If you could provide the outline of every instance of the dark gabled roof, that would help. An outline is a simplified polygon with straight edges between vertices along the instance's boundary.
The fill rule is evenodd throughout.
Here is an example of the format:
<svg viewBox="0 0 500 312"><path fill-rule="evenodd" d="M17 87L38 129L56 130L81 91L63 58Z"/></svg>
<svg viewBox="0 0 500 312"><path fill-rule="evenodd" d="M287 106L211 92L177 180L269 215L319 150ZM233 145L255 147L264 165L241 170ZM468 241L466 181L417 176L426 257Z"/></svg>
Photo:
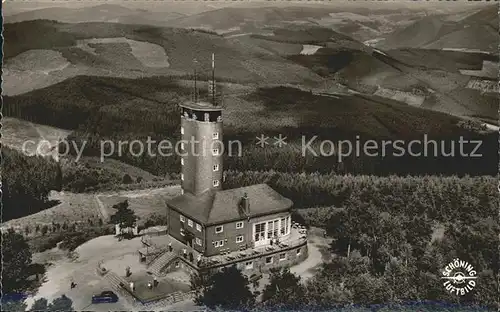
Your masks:
<svg viewBox="0 0 500 312"><path fill-rule="evenodd" d="M266 184L258 184L250 186L233 189L218 191L209 190L197 196L187 193L167 201L167 204L184 215L189 217L202 224L206 225L219 224L236 220L240 220L249 217L253 217L281 212L290 209L293 204L291 200L282 196ZM246 192L250 205L247 213L240 208L241 199Z"/></svg>

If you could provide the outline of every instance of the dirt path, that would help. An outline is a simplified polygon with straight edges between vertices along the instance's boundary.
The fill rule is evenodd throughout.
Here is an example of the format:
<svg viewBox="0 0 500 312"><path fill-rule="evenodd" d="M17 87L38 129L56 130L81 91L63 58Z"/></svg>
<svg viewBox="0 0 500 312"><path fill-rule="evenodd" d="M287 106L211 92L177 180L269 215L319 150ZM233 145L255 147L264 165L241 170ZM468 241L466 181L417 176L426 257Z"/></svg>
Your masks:
<svg viewBox="0 0 500 312"><path fill-rule="evenodd" d="M101 197L122 196L132 198L143 197L152 195L163 194L170 195L168 194L176 195L180 195L180 185L167 185L169 186L154 188L149 188L133 190L117 191L113 192L107 191L95 195Z"/></svg>
<svg viewBox="0 0 500 312"><path fill-rule="evenodd" d="M322 230L317 228L312 228L309 230L308 241L308 255L307 259L300 263L290 268L290 272L291 272L301 277L302 281L304 281L312 277L321 266L322 263L329 260L329 259L325 257L321 251L329 248L332 239L324 238L322 234Z"/></svg>
<svg viewBox="0 0 500 312"><path fill-rule="evenodd" d="M95 195L95 198L94 196L97 205L98 211L102 218L105 222L109 219L109 215L102 202L99 198L99 195Z"/></svg>

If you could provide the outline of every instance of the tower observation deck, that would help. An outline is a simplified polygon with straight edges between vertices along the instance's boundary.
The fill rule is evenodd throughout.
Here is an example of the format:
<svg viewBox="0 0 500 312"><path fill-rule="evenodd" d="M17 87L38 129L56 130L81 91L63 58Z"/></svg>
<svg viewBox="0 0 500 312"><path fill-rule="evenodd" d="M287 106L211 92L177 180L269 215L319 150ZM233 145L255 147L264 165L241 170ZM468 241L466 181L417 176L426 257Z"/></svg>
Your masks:
<svg viewBox="0 0 500 312"><path fill-rule="evenodd" d="M192 100L183 103L179 105L181 109L181 143L180 147L181 159L181 179L182 191L190 193L194 195L198 195L209 190L222 190L223 157L224 148L222 143L223 135L223 131L222 114L223 108L216 104L214 70L214 57L212 54L212 79L209 83L209 97L208 101L202 101L198 99L196 87L196 71L195 74L195 95Z"/></svg>

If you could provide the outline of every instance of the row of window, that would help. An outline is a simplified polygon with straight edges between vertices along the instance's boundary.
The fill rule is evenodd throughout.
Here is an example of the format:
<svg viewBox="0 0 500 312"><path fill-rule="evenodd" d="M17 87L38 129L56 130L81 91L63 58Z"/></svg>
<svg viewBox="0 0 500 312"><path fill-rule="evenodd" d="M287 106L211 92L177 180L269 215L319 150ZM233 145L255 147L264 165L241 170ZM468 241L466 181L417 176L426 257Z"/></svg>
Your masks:
<svg viewBox="0 0 500 312"><path fill-rule="evenodd" d="M215 232L216 234L221 233L222 233L224 229L223 225L219 225L221 226L216 226L215 228ZM241 221L236 223L236 229L242 229L244 226L244 222Z"/></svg>
<svg viewBox="0 0 500 312"><path fill-rule="evenodd" d="M200 238L196 237L195 239L195 243L200 246L202 246L202 242ZM180 230L180 234L181 236L185 236L186 235L185 230L181 228Z"/></svg>
<svg viewBox="0 0 500 312"><path fill-rule="evenodd" d="M196 230L198 230L200 233L202 229L200 224L193 222L194 221L188 218L187 221L188 226L191 227L195 226ZM220 234L218 233L223 233L224 229L224 226L222 225L215 227L215 233ZM242 229L244 226L244 222L242 221L238 221L240 222L236 222L236 229ZM186 218L182 215L179 215L180 219L180 222L184 223L186 222Z"/></svg>
<svg viewBox="0 0 500 312"><path fill-rule="evenodd" d="M219 138L219 132L215 132L213 133L212 134L212 139L214 140L218 140ZM184 129L185 128L181 127L181 134L184 135ZM181 141L181 147L183 148L182 144L183 144Z"/></svg>
<svg viewBox="0 0 500 312"><path fill-rule="evenodd" d="M290 232L290 217L284 217L286 218L277 219L269 221L259 223L254 225L254 231L255 235L254 240L257 241L263 241L267 239L275 238L281 236L288 235Z"/></svg>
<svg viewBox="0 0 500 312"><path fill-rule="evenodd" d="M247 261L245 264L245 269L253 269L253 261ZM265 263L268 264L272 264L274 259L274 257L272 256L268 256L267 258L266 256ZM287 253L281 253L279 256L279 261L283 261L287 259ZM301 249L299 247L296 252L296 253L298 257L301 253Z"/></svg>
<svg viewBox="0 0 500 312"><path fill-rule="evenodd" d="M220 181L218 180L213 180L213 187L218 187L220 185ZM181 172L181 181L184 181L184 176Z"/></svg>
<svg viewBox="0 0 500 312"><path fill-rule="evenodd" d="M208 113L204 113L204 121L209 122L210 120L210 114ZM191 114L193 120L197 120L198 119L196 114L194 113ZM183 116L186 118L190 118L190 115L186 112L184 112ZM222 116L217 116L217 122L222 122Z"/></svg>
<svg viewBox="0 0 500 312"><path fill-rule="evenodd" d="M219 156L221 155L220 150L219 148L213 148L212 151L212 156ZM182 152L186 151L184 149L184 142L181 142L181 146L180 147Z"/></svg>
<svg viewBox="0 0 500 312"><path fill-rule="evenodd" d="M213 171L215 172L219 171L220 166L218 165L220 164L217 164L213 165ZM184 165L184 158L181 158L181 165ZM182 173L181 176L183 177Z"/></svg>
<svg viewBox="0 0 500 312"><path fill-rule="evenodd" d="M227 242L227 239L223 239L225 240L221 240L213 241L212 243L216 248L223 247L225 242ZM243 243L244 241L244 237L243 235L239 235L237 236L236 237L236 243Z"/></svg>
<svg viewBox="0 0 500 312"><path fill-rule="evenodd" d="M193 227L193 224L195 224L196 230L198 230L200 233L202 229L200 224L192 222L194 221L190 219L187 219L188 226ZM186 218L182 215L180 215L180 222L184 223L186 220Z"/></svg>

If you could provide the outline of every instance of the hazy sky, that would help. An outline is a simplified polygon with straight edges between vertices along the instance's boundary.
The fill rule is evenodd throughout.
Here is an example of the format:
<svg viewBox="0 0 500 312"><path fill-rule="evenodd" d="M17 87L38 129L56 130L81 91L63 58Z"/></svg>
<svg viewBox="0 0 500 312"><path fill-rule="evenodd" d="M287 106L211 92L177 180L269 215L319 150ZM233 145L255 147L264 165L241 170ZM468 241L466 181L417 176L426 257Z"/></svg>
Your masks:
<svg viewBox="0 0 500 312"><path fill-rule="evenodd" d="M246 7L252 7L275 6L281 7L286 6L313 6L360 7L377 9L386 8L426 9L431 10L439 9L448 11L460 10L467 7L476 6L492 5L495 2L470 2L465 0L453 1L416 1L400 0L378 1L365 1L361 0L353 1L340 0L322 1L286 1L282 0L274 1L250 0L240 1L235 2L231 1L185 1L163 0L159 1L151 0L89 0L85 1L67 0L51 0L29 1L7 0L3 4L3 13L5 16L27 11L52 7L61 7L74 8L95 6L105 4L112 4L137 9L143 9L160 12L163 11L176 12L190 15L229 6Z"/></svg>

